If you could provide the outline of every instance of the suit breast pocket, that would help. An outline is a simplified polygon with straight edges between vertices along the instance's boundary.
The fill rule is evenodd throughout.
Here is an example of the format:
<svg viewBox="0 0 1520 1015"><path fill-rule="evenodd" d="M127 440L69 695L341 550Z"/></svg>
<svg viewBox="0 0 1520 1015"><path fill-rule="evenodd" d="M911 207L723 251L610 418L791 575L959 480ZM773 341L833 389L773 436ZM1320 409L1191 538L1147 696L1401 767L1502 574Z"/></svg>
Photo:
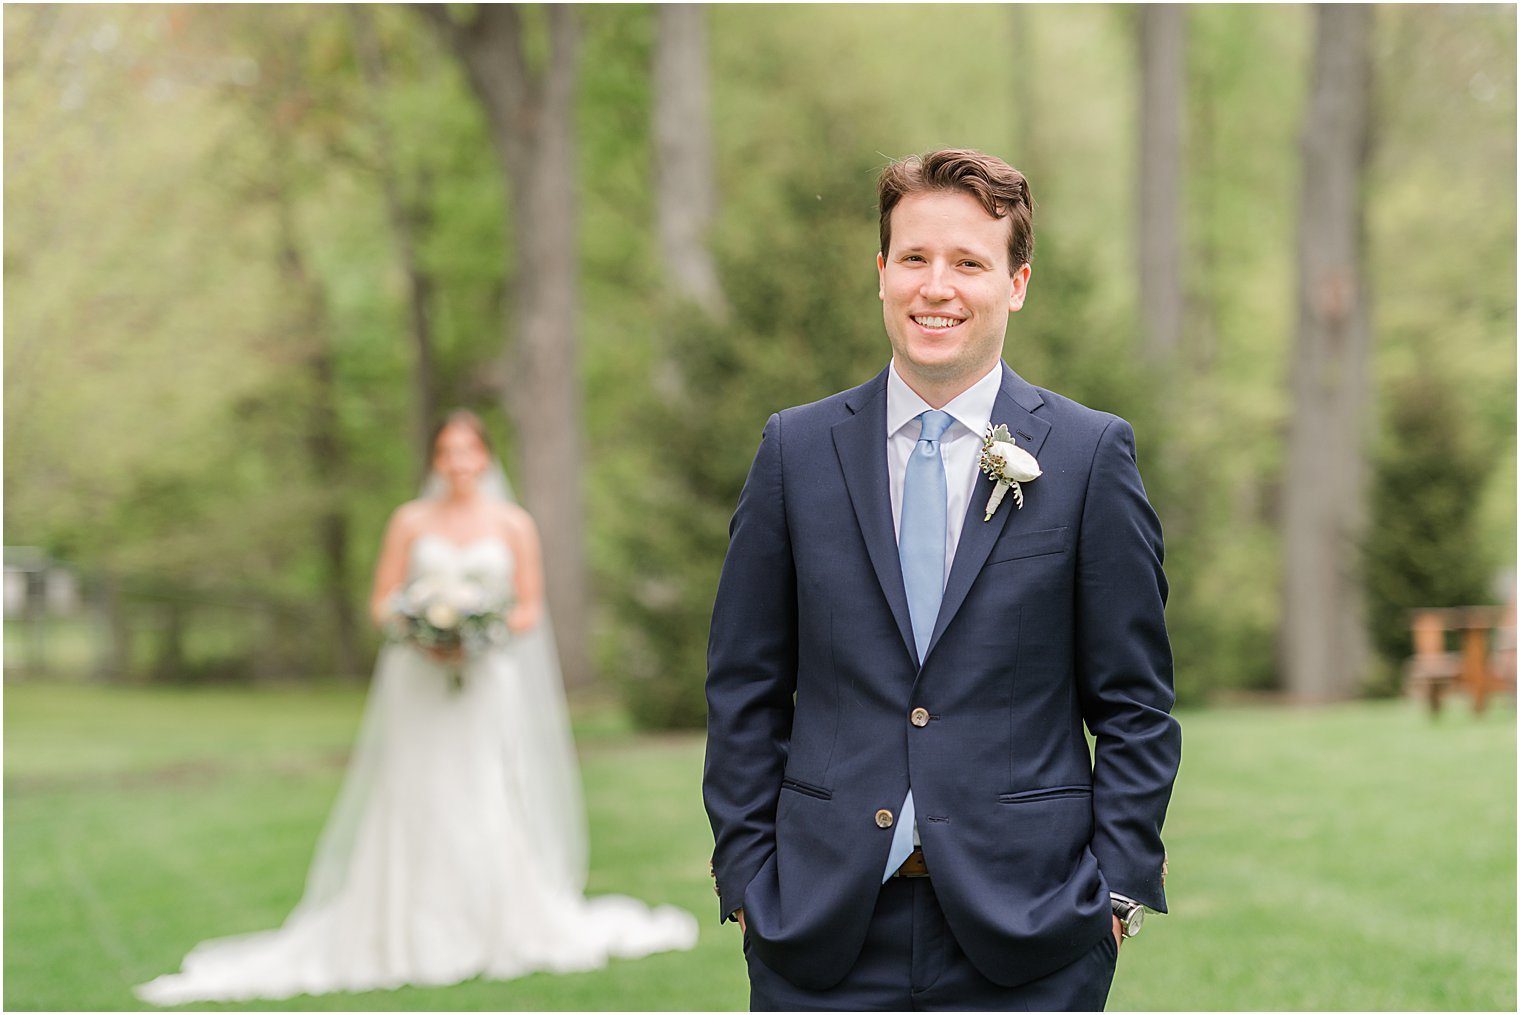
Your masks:
<svg viewBox="0 0 1520 1015"><path fill-rule="evenodd" d="M1069 527L1059 527L1007 535L994 546L985 566L991 566L1002 563L1034 557L1065 553L1069 547Z"/></svg>

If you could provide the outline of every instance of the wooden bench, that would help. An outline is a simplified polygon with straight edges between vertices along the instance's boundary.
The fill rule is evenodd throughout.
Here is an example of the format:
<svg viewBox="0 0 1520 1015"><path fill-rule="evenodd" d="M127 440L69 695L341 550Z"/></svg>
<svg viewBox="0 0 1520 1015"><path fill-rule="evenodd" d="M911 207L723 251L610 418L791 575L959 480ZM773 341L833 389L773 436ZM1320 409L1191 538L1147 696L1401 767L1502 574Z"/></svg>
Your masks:
<svg viewBox="0 0 1520 1015"><path fill-rule="evenodd" d="M1417 609L1411 613L1411 629L1414 652L1405 665L1406 689L1412 696L1425 701L1433 716L1439 713L1446 691L1460 689L1469 694L1475 713L1484 712L1490 694L1500 691L1514 692L1516 684L1516 619L1514 601L1507 605ZM1447 632L1457 632L1459 648L1455 652L1447 649Z"/></svg>

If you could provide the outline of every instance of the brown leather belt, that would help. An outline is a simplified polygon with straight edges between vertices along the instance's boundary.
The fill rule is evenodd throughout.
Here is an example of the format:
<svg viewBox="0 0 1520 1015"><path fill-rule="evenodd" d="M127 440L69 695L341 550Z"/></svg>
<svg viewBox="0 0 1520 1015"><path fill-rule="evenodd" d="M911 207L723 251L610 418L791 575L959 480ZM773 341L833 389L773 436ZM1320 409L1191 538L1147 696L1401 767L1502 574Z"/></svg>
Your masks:
<svg viewBox="0 0 1520 1015"><path fill-rule="evenodd" d="M896 878L900 877L913 878L930 876L922 848L913 850L892 876Z"/></svg>

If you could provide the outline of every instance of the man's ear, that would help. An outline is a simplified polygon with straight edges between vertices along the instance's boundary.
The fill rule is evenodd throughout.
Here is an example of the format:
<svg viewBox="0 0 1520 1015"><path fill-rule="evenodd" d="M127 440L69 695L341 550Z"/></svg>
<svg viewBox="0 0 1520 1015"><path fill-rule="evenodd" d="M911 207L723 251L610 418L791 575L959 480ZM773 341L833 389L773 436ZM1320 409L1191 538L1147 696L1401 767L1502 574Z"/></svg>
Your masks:
<svg viewBox="0 0 1520 1015"><path fill-rule="evenodd" d="M1009 303L1009 312L1013 313L1021 309L1025 301L1028 285L1032 272L1031 266L1026 262L1012 275L1013 287Z"/></svg>
<svg viewBox="0 0 1520 1015"><path fill-rule="evenodd" d="M878 272L879 287L878 288L878 298L884 301L885 297L884 288L884 255L879 251L876 261Z"/></svg>

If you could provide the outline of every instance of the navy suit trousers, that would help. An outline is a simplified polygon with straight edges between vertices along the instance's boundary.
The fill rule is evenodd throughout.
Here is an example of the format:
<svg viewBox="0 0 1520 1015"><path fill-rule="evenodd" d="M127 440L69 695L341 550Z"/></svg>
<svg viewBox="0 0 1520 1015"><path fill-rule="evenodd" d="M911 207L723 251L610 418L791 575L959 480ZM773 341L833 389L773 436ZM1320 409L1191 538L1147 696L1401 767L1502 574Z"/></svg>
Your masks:
<svg viewBox="0 0 1520 1015"><path fill-rule="evenodd" d="M1045 976L1014 987L1003 987L987 979L968 961L947 924L936 897L931 878L893 878L882 886L862 953L842 983L823 991L800 989L761 962L746 943L745 951L751 984L751 1011L1101 1011L1106 1001L1117 961L1117 946L1110 932L1076 961Z"/></svg>

